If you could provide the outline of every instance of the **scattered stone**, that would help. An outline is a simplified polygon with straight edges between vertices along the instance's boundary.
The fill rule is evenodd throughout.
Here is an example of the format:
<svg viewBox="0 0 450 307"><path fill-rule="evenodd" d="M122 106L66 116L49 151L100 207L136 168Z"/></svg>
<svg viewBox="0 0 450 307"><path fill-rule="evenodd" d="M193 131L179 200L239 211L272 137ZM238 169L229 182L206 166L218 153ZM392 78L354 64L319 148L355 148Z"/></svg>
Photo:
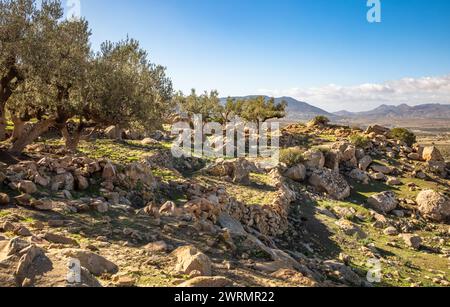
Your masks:
<svg viewBox="0 0 450 307"><path fill-rule="evenodd" d="M325 157L323 153L321 151L317 150L309 150L304 153L304 159L306 160L305 164L306 168L311 169L320 169L324 167L325 163Z"/></svg>
<svg viewBox="0 0 450 307"><path fill-rule="evenodd" d="M374 172L379 173L383 173L381 174L387 175L391 174L393 171L394 170L390 167L384 165L374 164L376 165L372 165L371 168Z"/></svg>
<svg viewBox="0 0 450 307"><path fill-rule="evenodd" d="M361 228L355 224L345 219L340 219L340 220L336 222L336 224L346 235L351 236L356 236L360 239L363 239L367 237L367 236Z"/></svg>
<svg viewBox="0 0 450 307"><path fill-rule="evenodd" d="M366 172L363 171L359 169L354 169L350 172L349 177L358 181L364 184L369 184L370 179Z"/></svg>
<svg viewBox="0 0 450 307"><path fill-rule="evenodd" d="M385 235L391 236L395 236L399 234L396 228L391 226L391 227L386 228L383 232Z"/></svg>
<svg viewBox="0 0 450 307"><path fill-rule="evenodd" d="M153 253L165 252L168 250L168 246L166 242L162 241L156 241L158 242L154 242L147 244L144 248L145 250L150 252Z"/></svg>
<svg viewBox="0 0 450 307"><path fill-rule="evenodd" d="M379 193L372 196L368 198L367 202L369 206L375 210L380 213L389 213L397 208L398 204L398 202L396 199L395 193L391 191L387 191L385 192Z"/></svg>
<svg viewBox="0 0 450 307"><path fill-rule="evenodd" d="M388 177L386 184L391 186L402 185L401 179L400 181L398 178L392 177Z"/></svg>
<svg viewBox="0 0 450 307"><path fill-rule="evenodd" d="M418 236L413 234L401 234L400 236L404 241L407 246L412 247L412 248L417 250L421 247L422 243L422 241L421 237Z"/></svg>

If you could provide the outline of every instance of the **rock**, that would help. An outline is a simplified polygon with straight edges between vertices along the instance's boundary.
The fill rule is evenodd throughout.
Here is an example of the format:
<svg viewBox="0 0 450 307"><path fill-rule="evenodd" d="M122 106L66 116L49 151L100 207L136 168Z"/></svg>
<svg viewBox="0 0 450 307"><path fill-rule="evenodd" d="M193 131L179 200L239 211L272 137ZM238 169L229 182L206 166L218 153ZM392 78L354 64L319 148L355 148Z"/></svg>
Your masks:
<svg viewBox="0 0 450 307"><path fill-rule="evenodd" d="M422 240L419 236L412 234L401 234L400 236L404 241L407 246L411 247L416 250L420 248L422 244Z"/></svg>
<svg viewBox="0 0 450 307"><path fill-rule="evenodd" d="M4 193L0 193L0 206L3 205L8 205L10 201L10 199L8 195Z"/></svg>
<svg viewBox="0 0 450 307"><path fill-rule="evenodd" d="M27 228L23 226L19 226L15 228L13 232L15 233L13 234L23 237L28 237L32 235L31 231Z"/></svg>
<svg viewBox="0 0 450 307"><path fill-rule="evenodd" d="M151 138L146 138L142 140L141 143L141 144L145 146L146 144L146 146L150 145L154 145L159 144L158 141L155 140Z"/></svg>
<svg viewBox="0 0 450 307"><path fill-rule="evenodd" d="M107 128L106 128L104 132L105 132L106 137L109 139L116 139L118 136L121 137L123 133L122 131L117 131L120 130L120 129L115 126L111 126Z"/></svg>
<svg viewBox="0 0 450 307"><path fill-rule="evenodd" d="M315 287L318 285L317 284L314 280L310 278L305 276L301 273L291 269L281 269L271 274L271 276L278 279L287 281L287 282L295 284L296 286L311 287Z"/></svg>
<svg viewBox="0 0 450 307"><path fill-rule="evenodd" d="M43 187L47 187L48 186L50 182L49 183L49 179L46 178L38 174L38 175L35 176L34 181L37 184Z"/></svg>
<svg viewBox="0 0 450 307"><path fill-rule="evenodd" d="M331 150L325 153L325 167L334 171L338 172L339 170L340 163L341 159L341 153L340 151L335 149L336 150Z"/></svg>
<svg viewBox="0 0 450 307"><path fill-rule="evenodd" d="M79 175L75 177L75 181L77 188L79 191L83 191L89 188L89 182L87 178L83 176Z"/></svg>
<svg viewBox="0 0 450 307"><path fill-rule="evenodd" d="M394 193L390 191L386 191L386 192L379 193L372 196L368 198L367 202L369 206L378 212L383 213L389 213L394 210L395 210L398 205L398 202Z"/></svg>
<svg viewBox="0 0 450 307"><path fill-rule="evenodd" d="M364 184L368 184L370 180L370 179L366 172L363 171L359 169L354 169L350 172L349 177L358 181Z"/></svg>
<svg viewBox="0 0 450 307"><path fill-rule="evenodd" d="M375 125L373 126L369 126L365 132L365 134L368 134L375 133L375 135L385 135L389 134L390 130L389 128L383 127L379 125Z"/></svg>
<svg viewBox="0 0 450 307"><path fill-rule="evenodd" d="M167 202L163 204L159 210L159 214L164 215L175 216L176 214L176 210L177 208L175 203L171 201L167 201Z"/></svg>
<svg viewBox="0 0 450 307"><path fill-rule="evenodd" d="M317 189L322 192L326 192L329 196L335 199L340 200L344 199L350 196L350 187L345 179L339 174L327 169L320 169L314 171L309 180L309 183Z"/></svg>
<svg viewBox="0 0 450 307"><path fill-rule="evenodd" d="M117 273L118 269L117 265L103 257L99 255L92 252L78 249L72 249L64 251L64 255L78 260L80 261L82 267L86 268L90 273L96 276L99 276L105 273L113 274Z"/></svg>
<svg viewBox="0 0 450 307"><path fill-rule="evenodd" d="M295 181L300 182L304 181L306 177L306 169L304 165L303 164L299 164L290 168L285 172L284 176Z"/></svg>
<svg viewBox="0 0 450 307"><path fill-rule="evenodd" d="M30 204L31 196L28 194L21 194L21 195L14 197L15 202L19 205L24 206L29 206Z"/></svg>
<svg viewBox="0 0 450 307"><path fill-rule="evenodd" d="M386 179L386 176L384 174L380 173L369 173L369 177L374 180L378 181L382 181Z"/></svg>
<svg viewBox="0 0 450 307"><path fill-rule="evenodd" d="M407 155L408 159L415 161L419 161L421 160L421 156L417 153L411 153Z"/></svg>
<svg viewBox="0 0 450 307"><path fill-rule="evenodd" d="M351 236L356 236L360 239L363 239L367 237L367 236L361 228L353 223L345 219L341 219L335 223L346 235Z"/></svg>
<svg viewBox="0 0 450 307"><path fill-rule="evenodd" d="M371 164L372 164L373 160L370 156L366 155L361 160L360 158L358 166L360 170L365 171L366 171Z"/></svg>
<svg viewBox="0 0 450 307"><path fill-rule="evenodd" d="M114 166L114 165L109 162L104 166L103 170L102 177L105 181L111 181L115 179L116 175L116 170Z"/></svg>
<svg viewBox="0 0 450 307"><path fill-rule="evenodd" d="M382 165L376 164L374 165L372 165L371 168L374 172L379 173L383 173L381 174L387 175L391 174L393 171L394 170L390 167Z"/></svg>
<svg viewBox="0 0 450 307"><path fill-rule="evenodd" d="M433 190L427 190L419 193L417 197L416 201L418 205L419 212L426 218L432 221L439 222L443 222L447 221L450 217L450 200L443 195Z"/></svg>
<svg viewBox="0 0 450 307"><path fill-rule="evenodd" d="M219 161L209 166L202 171L212 176L219 177L227 177L231 179L234 183L248 184L250 181L249 177L250 171L254 169L255 166L244 158L239 158L239 159L223 161Z"/></svg>
<svg viewBox="0 0 450 307"><path fill-rule="evenodd" d="M360 286L362 285L362 281L360 277L349 267L342 263L340 263L334 260L328 260L324 262L324 266L331 272L339 272L340 277L345 281L349 283L354 286Z"/></svg>
<svg viewBox="0 0 450 307"><path fill-rule="evenodd" d="M67 245L77 246L79 245L77 241L73 239L60 235L52 233L47 232L43 237L46 241L53 243Z"/></svg>
<svg viewBox="0 0 450 307"><path fill-rule="evenodd" d="M442 155L438 149L434 146L423 147L422 158L422 159L428 162L429 161L445 161Z"/></svg>
<svg viewBox="0 0 450 307"><path fill-rule="evenodd" d="M193 271L199 271L204 276L211 276L211 262L208 256L207 256L194 247L192 246L184 246L175 250L171 255L177 258L177 262L175 267L175 271L184 274L189 274Z"/></svg>
<svg viewBox="0 0 450 307"><path fill-rule="evenodd" d="M18 186L19 191L23 192L23 193L31 195L37 192L37 188L35 184L31 181L25 180L19 182L17 188Z"/></svg>
<svg viewBox="0 0 450 307"><path fill-rule="evenodd" d="M106 202L100 200L96 200L92 202L91 205L94 209L100 213L105 213L109 211L109 204Z"/></svg>
<svg viewBox="0 0 450 307"><path fill-rule="evenodd" d="M228 214L224 213L221 213L218 218L218 222L224 229L228 229L228 230L232 235L239 236L246 236L247 234L241 223L232 217Z"/></svg>
<svg viewBox="0 0 450 307"><path fill-rule="evenodd" d="M391 236L394 236L398 235L398 232L396 228L391 226L391 227L386 228L383 232L385 235Z"/></svg>
<svg viewBox="0 0 450 307"><path fill-rule="evenodd" d="M154 242L147 244L144 248L145 250L150 252L153 253L165 252L168 250L168 246L166 242L162 241L156 241L158 242Z"/></svg>
<svg viewBox="0 0 450 307"><path fill-rule="evenodd" d="M325 163L325 159L324 155L321 151L317 150L309 150L304 153L304 157L306 161L305 164L306 168L311 169L320 169L324 167Z"/></svg>
<svg viewBox="0 0 450 307"><path fill-rule="evenodd" d="M386 180L387 185L395 186L398 185L402 185L402 181L397 178L393 177L388 177L387 182Z"/></svg>
<svg viewBox="0 0 450 307"><path fill-rule="evenodd" d="M177 287L186 288L190 287L209 288L207 287L216 288L233 287L235 283L231 280L225 277L218 276L212 277L207 277L201 276L203 277L196 277L185 282L177 286Z"/></svg>
<svg viewBox="0 0 450 307"><path fill-rule="evenodd" d="M20 259L15 273L16 276L21 282L26 278L27 272L32 265L35 260L39 257L44 255L44 251L40 248L35 246L36 245L31 245L25 249L21 251L21 254L23 254Z"/></svg>

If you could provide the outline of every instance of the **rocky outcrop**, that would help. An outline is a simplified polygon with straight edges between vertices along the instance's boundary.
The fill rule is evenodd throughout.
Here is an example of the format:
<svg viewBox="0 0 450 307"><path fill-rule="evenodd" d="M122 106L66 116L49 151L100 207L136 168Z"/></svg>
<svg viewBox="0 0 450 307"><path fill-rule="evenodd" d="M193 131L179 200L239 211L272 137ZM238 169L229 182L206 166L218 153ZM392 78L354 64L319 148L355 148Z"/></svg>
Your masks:
<svg viewBox="0 0 450 307"><path fill-rule="evenodd" d="M226 177L236 183L246 184L249 183L249 175L251 170L255 168L254 164L250 163L244 158L234 160L220 161L204 169L204 172L212 176L221 177Z"/></svg>

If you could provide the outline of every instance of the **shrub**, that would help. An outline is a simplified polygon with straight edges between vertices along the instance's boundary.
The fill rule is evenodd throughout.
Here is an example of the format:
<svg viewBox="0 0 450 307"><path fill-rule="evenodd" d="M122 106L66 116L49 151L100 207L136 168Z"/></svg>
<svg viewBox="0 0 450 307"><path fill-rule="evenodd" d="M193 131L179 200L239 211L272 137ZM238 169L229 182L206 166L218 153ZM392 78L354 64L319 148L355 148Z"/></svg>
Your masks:
<svg viewBox="0 0 450 307"><path fill-rule="evenodd" d="M357 147L362 148L366 148L370 143L370 139L367 137L361 134L357 134L350 136L350 142Z"/></svg>
<svg viewBox="0 0 450 307"><path fill-rule="evenodd" d="M296 165L305 161L303 152L301 149L297 148L289 148L287 149L282 149L280 152L280 162L284 163L285 164L289 167L295 166Z"/></svg>
<svg viewBox="0 0 450 307"><path fill-rule="evenodd" d="M328 118L325 116L317 116L312 120L312 124L317 125L328 125L330 122L329 118Z"/></svg>
<svg viewBox="0 0 450 307"><path fill-rule="evenodd" d="M405 142L408 146L412 146L415 142L416 144L416 135L407 129L403 128L396 128L392 129L389 135L389 137L393 139L398 140Z"/></svg>

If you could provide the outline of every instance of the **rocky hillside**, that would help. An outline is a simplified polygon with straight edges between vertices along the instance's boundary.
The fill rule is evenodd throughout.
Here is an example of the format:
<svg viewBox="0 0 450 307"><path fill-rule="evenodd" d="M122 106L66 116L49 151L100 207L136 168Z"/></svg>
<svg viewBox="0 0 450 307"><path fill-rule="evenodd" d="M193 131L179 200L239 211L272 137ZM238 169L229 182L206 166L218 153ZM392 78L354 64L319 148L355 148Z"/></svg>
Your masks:
<svg viewBox="0 0 450 307"><path fill-rule="evenodd" d="M264 168L261 160L205 160L194 158L174 159L170 153L170 138L161 132L156 139L113 141L106 139L83 141L77 154L66 153L61 139L46 139L28 147L25 155L19 159L3 155L0 172L0 286L216 286L220 287L233 286L450 286L450 233L449 166L435 147L409 146L401 141L388 138L390 130L376 125L365 132L337 126L291 125L282 130L282 163L273 169ZM81 283L69 284L67 263L75 259L81 263ZM374 262L380 264L381 274L379 283L366 278Z"/></svg>

